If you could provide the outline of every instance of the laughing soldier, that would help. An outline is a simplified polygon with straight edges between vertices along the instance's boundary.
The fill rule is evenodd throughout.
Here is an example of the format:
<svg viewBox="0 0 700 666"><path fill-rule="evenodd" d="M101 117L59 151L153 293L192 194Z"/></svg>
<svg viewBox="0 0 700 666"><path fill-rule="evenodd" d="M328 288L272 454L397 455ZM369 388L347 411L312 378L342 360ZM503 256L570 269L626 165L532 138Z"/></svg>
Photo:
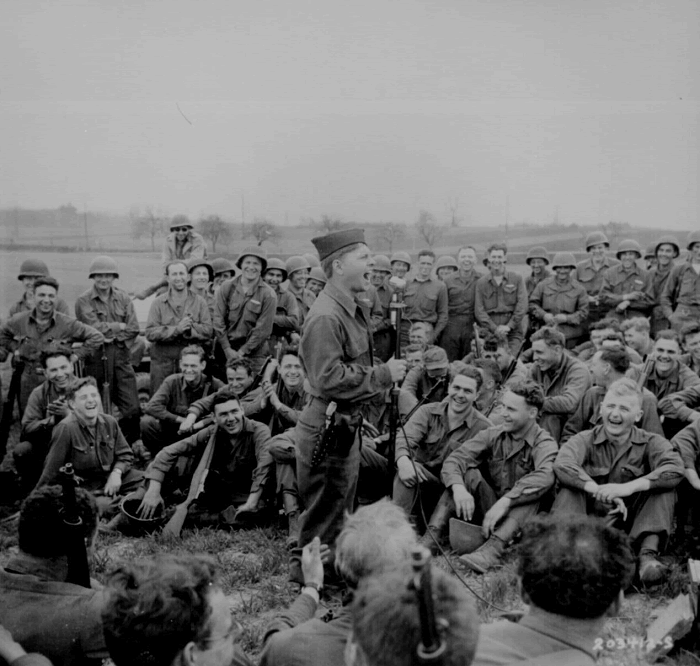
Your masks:
<svg viewBox="0 0 700 666"><path fill-rule="evenodd" d="M368 316L355 297L369 288L369 268L370 252L365 243L363 229L348 229L312 239L329 282L309 310L300 344L300 354L310 386L310 400L299 418L294 436L297 443L297 469L299 493L306 510L301 519L299 548L318 536L322 543L333 544L340 530L345 510L352 510L360 460L358 429L363 403L386 391L394 381L401 381L405 375L406 361L393 359L384 364L374 366ZM332 400L337 404L334 432L324 439L327 407ZM303 583L300 567L300 549L292 555L290 579ZM317 448L323 442L329 444L324 452Z"/></svg>

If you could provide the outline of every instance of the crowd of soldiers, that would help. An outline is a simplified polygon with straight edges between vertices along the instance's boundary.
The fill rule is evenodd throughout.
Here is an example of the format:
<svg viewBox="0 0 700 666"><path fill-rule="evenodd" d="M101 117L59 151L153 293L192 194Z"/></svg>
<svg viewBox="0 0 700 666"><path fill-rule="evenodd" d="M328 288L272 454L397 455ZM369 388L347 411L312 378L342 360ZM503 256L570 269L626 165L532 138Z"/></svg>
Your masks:
<svg viewBox="0 0 700 666"><path fill-rule="evenodd" d="M291 580L306 586L312 561L323 549L322 583L346 584L339 561L345 516L389 497L421 534L419 544L434 553L451 547L464 569L482 574L500 565L506 552L539 514L591 516L627 535L636 560L636 579L650 586L664 581L669 567L661 557L671 538L693 533L693 493L700 489L700 232L692 232L684 245L669 235L644 252L635 240L622 240L611 257L609 240L598 230L586 238L587 260L535 246L527 253L528 276L508 268L506 244L488 246L481 269L476 248L464 245L451 257L420 250L415 263L409 253L372 254L360 229L343 230L312 239L316 252L281 260L259 246L243 247L234 265L225 259L208 259L204 241L183 218L175 218L163 250L163 278L133 299L155 295L142 331L130 295L113 284L121 275L112 257L95 257L88 272L93 285L76 300L73 318L45 264L32 258L23 262L19 276L25 291L0 328L0 361L12 354L11 398L17 397L22 430L12 455L22 495L54 486L64 465L71 462L83 488L95 495L104 530L128 530L139 524L164 523L185 503L186 524L227 529L248 527L283 513L287 521ZM151 358L148 376L135 371L145 353Z"/></svg>

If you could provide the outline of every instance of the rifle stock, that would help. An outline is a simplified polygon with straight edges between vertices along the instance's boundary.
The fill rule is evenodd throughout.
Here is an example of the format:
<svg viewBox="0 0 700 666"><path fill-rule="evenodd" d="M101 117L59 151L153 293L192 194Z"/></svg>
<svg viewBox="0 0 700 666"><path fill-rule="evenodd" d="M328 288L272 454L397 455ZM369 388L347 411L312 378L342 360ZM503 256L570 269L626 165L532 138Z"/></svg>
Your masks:
<svg viewBox="0 0 700 666"><path fill-rule="evenodd" d="M194 473L186 500L177 506L175 512L164 527L162 531L162 535L177 537L179 536L187 516L190 505L200 495L203 490L213 455L216 437L218 428L215 427L210 436L205 449Z"/></svg>

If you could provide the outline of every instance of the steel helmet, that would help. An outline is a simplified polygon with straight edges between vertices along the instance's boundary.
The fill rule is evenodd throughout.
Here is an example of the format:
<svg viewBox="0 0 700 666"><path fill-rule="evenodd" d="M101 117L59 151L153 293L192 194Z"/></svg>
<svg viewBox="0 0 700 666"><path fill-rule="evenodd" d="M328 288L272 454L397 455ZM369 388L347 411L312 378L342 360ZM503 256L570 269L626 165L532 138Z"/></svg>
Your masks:
<svg viewBox="0 0 700 666"><path fill-rule="evenodd" d="M289 275L299 270L310 270L311 266L304 256L297 255L293 255L287 259L285 264L287 273Z"/></svg>
<svg viewBox="0 0 700 666"><path fill-rule="evenodd" d="M555 269L561 267L568 267L572 268L572 269L576 267L576 262L575 258L572 253L568 252L559 252L555 254L552 263L552 268Z"/></svg>
<svg viewBox="0 0 700 666"><path fill-rule="evenodd" d="M189 274L191 275L194 269L201 266L206 267L208 271L209 275L209 281L213 281L214 277L214 270L210 262L203 258L199 259L190 259L187 263L187 269Z"/></svg>
<svg viewBox="0 0 700 666"><path fill-rule="evenodd" d="M170 223L169 228L171 231L177 227L187 227L193 229L193 225L185 215L176 215Z"/></svg>
<svg viewBox="0 0 700 666"><path fill-rule="evenodd" d="M49 276L49 271L47 265L42 260L29 258L23 261L20 267L18 278L20 280L26 277L45 277Z"/></svg>
<svg viewBox="0 0 700 666"><path fill-rule="evenodd" d="M530 249L527 254L526 259L526 264L530 265L531 260L536 258L541 259L548 265L550 262L547 250L541 246L535 246Z"/></svg>
<svg viewBox="0 0 700 666"><path fill-rule="evenodd" d="M320 261L318 255L315 253L310 252L303 255L303 256L307 261L311 267L320 267Z"/></svg>
<svg viewBox="0 0 700 666"><path fill-rule="evenodd" d="M390 273L391 271L391 264L389 259L386 255L378 254L374 256L375 263L374 268L375 271L382 271Z"/></svg>
<svg viewBox="0 0 700 666"><path fill-rule="evenodd" d="M687 250L691 250L693 245L700 242L700 231L696 230L689 233L687 240Z"/></svg>
<svg viewBox="0 0 700 666"><path fill-rule="evenodd" d="M664 244L668 244L672 245L675 251L675 257L678 257L680 254L680 245L678 239L674 236L670 235L666 235L661 237L652 247L652 256L656 256L659 246Z"/></svg>
<svg viewBox="0 0 700 666"><path fill-rule="evenodd" d="M268 260L266 250L260 246L257 245L253 246L248 246L243 249L236 261L236 266L241 269L242 260L247 256L252 256L260 259L262 266L262 275L266 271Z"/></svg>
<svg viewBox="0 0 700 666"><path fill-rule="evenodd" d="M653 243L648 245L645 251L644 257L642 257L646 260L650 260L655 258L655 255L656 243Z"/></svg>
<svg viewBox="0 0 700 666"><path fill-rule="evenodd" d="M265 271L266 272L271 269L276 269L281 271L283 276L282 281L286 280L288 276L288 272L286 268L285 262L281 259L277 257L271 257L268 261Z"/></svg>
<svg viewBox="0 0 700 666"><path fill-rule="evenodd" d="M411 264L411 260L410 256L407 252L403 251L397 251L392 254L390 259L390 263L394 263L396 261L400 261L406 263L410 270Z"/></svg>
<svg viewBox="0 0 700 666"><path fill-rule="evenodd" d="M320 266L316 267L312 267L309 275L309 279L312 279L325 284L327 283L327 278L324 272Z"/></svg>
<svg viewBox="0 0 700 666"><path fill-rule="evenodd" d="M119 278L119 273L116 261L108 256L97 256L92 262L89 269L89 278L93 278L95 274L112 274Z"/></svg>
<svg viewBox="0 0 700 666"><path fill-rule="evenodd" d="M637 241L632 239L626 239L621 241L616 251L616 256L618 260L619 260L622 253L627 252L636 252L639 258L643 257L643 252L641 247Z"/></svg>
<svg viewBox="0 0 700 666"><path fill-rule="evenodd" d="M442 268L448 267L452 267L458 270L459 266L455 258L449 255L442 255L436 259L435 268L436 272Z"/></svg>
<svg viewBox="0 0 700 666"><path fill-rule="evenodd" d="M237 273L235 268L228 259L224 258L216 258L211 260L211 264L215 277L222 273L227 272Z"/></svg>
<svg viewBox="0 0 700 666"><path fill-rule="evenodd" d="M600 244L605 244L606 248L610 248L610 243L606 235L601 231L593 231L588 234L585 241L586 251L590 251L590 247Z"/></svg>

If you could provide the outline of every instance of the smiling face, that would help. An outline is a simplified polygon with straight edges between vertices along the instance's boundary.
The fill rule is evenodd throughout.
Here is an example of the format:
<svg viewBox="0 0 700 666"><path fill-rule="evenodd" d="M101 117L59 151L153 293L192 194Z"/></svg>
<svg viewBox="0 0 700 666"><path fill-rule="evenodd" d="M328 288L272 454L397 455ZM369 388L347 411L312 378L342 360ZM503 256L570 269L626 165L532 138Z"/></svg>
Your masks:
<svg viewBox="0 0 700 666"><path fill-rule="evenodd" d="M664 267L664 268L670 265L673 260L675 256L675 249L673 245L668 243L665 243L658 246L656 253L656 258L659 266Z"/></svg>
<svg viewBox="0 0 700 666"><path fill-rule="evenodd" d="M539 258L534 258L530 260L530 265L532 274L536 276L542 273L546 265L546 263L543 259Z"/></svg>
<svg viewBox="0 0 700 666"><path fill-rule="evenodd" d="M529 426L537 417L537 409L528 405L524 397L510 391L506 390L501 399L500 410L500 414L503 420L503 429L507 432L520 432Z"/></svg>
<svg viewBox="0 0 700 666"><path fill-rule="evenodd" d="M653 355L655 362L655 369L658 375L662 377L667 376L673 369L677 358L680 353L680 348L678 342L672 339L659 338L654 344Z"/></svg>
<svg viewBox="0 0 700 666"><path fill-rule="evenodd" d="M557 345L550 347L545 341L540 339L533 342L532 345L533 361L538 366L541 371L545 372L559 365L563 352L562 348Z"/></svg>
<svg viewBox="0 0 700 666"><path fill-rule="evenodd" d="M406 354L405 359L407 363L407 369L410 370L414 368L418 368L422 367L423 361L423 355L422 351L417 351L415 352L410 352Z"/></svg>
<svg viewBox="0 0 700 666"><path fill-rule="evenodd" d="M230 435L240 434L243 423L244 412L238 400L233 399L214 406L214 415L217 425Z"/></svg>
<svg viewBox="0 0 700 666"><path fill-rule="evenodd" d="M191 273L191 286L194 291L205 291L209 284L209 270L204 266L196 266Z"/></svg>
<svg viewBox="0 0 700 666"><path fill-rule="evenodd" d="M181 359L179 365L180 371L183 375L185 380L188 384L197 385L201 381L206 364L206 361L200 359L200 357L196 354L185 354Z"/></svg>
<svg viewBox="0 0 700 666"><path fill-rule="evenodd" d="M453 412L461 414L469 410L478 396L477 379L463 375L456 375L450 384L448 390L449 405Z"/></svg>
<svg viewBox="0 0 700 666"><path fill-rule="evenodd" d="M391 261L392 273L394 277L404 278L408 271L410 267L406 262L396 260L392 262Z"/></svg>
<svg viewBox="0 0 700 666"><path fill-rule="evenodd" d="M235 368L226 368L226 376L228 384L236 395L240 395L251 385L253 378L249 373L246 368L240 367Z"/></svg>
<svg viewBox="0 0 700 666"><path fill-rule="evenodd" d="M446 277L456 272L458 269L452 266L447 266L441 268L437 270L437 275L439 279L444 281Z"/></svg>
<svg viewBox="0 0 700 666"><path fill-rule="evenodd" d="M74 370L73 365L66 356L57 356L46 359L45 376L55 387L61 391L65 389L74 376Z"/></svg>
<svg viewBox="0 0 700 666"><path fill-rule="evenodd" d="M306 289L312 293L317 296L323 289L325 285L324 283L319 281L312 278L308 278L306 285Z"/></svg>
<svg viewBox="0 0 700 666"><path fill-rule="evenodd" d="M176 262L169 265L168 268L166 278L168 282L169 288L177 292L183 292L187 287L188 275L186 266L184 263Z"/></svg>
<svg viewBox="0 0 700 666"><path fill-rule="evenodd" d="M619 259L622 265L625 270L629 270L635 266L636 259L638 258L638 254L633 251L627 251L619 253Z"/></svg>
<svg viewBox="0 0 700 666"><path fill-rule="evenodd" d="M489 266L490 270L495 274L501 274L505 271L506 253L502 250L493 250L488 254Z"/></svg>
<svg viewBox="0 0 700 666"><path fill-rule="evenodd" d="M428 255L422 255L418 257L418 262L417 275L423 279L426 279L430 277L435 260L432 256Z"/></svg>
<svg viewBox="0 0 700 666"><path fill-rule="evenodd" d="M284 276L283 272L279 269L271 268L266 271L263 278L266 283L274 289L276 289L284 280Z"/></svg>
<svg viewBox="0 0 700 666"><path fill-rule="evenodd" d="M304 288L308 279L309 269L304 268L295 271L289 275L289 280L294 289L299 290Z"/></svg>
<svg viewBox="0 0 700 666"><path fill-rule="evenodd" d="M69 406L81 420L91 423L96 420L100 409L100 394L96 386L87 384L79 389L75 394L73 399L69 400Z"/></svg>
<svg viewBox="0 0 700 666"><path fill-rule="evenodd" d="M627 437L635 423L642 417L641 403L638 397L632 394L624 395L618 395L608 391L601 405L600 412L606 433L610 437L618 439Z"/></svg>
<svg viewBox="0 0 700 666"><path fill-rule="evenodd" d="M594 260L601 260L605 257L606 249L606 243L599 243L592 246L588 248L588 251L591 255Z"/></svg>
<svg viewBox="0 0 700 666"><path fill-rule="evenodd" d="M262 270L262 261L257 257L250 255L246 255L241 262L241 267L242 277L249 282L252 282L256 280L260 277Z"/></svg>
<svg viewBox="0 0 700 666"><path fill-rule="evenodd" d="M93 275L93 281L95 286L98 291L104 292L110 290L116 278L116 274L106 273L97 273Z"/></svg>
<svg viewBox="0 0 700 666"><path fill-rule="evenodd" d="M376 287L380 286L384 283L385 279L391 275L390 271L386 271L379 269L373 268L371 275L371 284Z"/></svg>
<svg viewBox="0 0 700 666"><path fill-rule="evenodd" d="M187 239L189 232L189 228L186 226L182 226L178 227L174 227L172 230L175 235L177 242L182 243Z"/></svg>
<svg viewBox="0 0 700 666"><path fill-rule="evenodd" d="M296 388L302 384L304 379L304 372L299 358L295 355L287 354L282 357L280 368L280 373L282 380L286 387L291 389Z"/></svg>
<svg viewBox="0 0 700 666"><path fill-rule="evenodd" d="M464 248L459 251L457 259L458 262L462 271L467 272L471 271L474 267L477 260L476 251L472 248Z"/></svg>
<svg viewBox="0 0 700 666"><path fill-rule="evenodd" d="M556 275L556 279L561 282L567 282L571 274L573 267L569 266L557 266L554 270Z"/></svg>
<svg viewBox="0 0 700 666"><path fill-rule="evenodd" d="M35 306L39 315L45 317L50 317L54 311L57 299L57 291L53 286L47 285L40 285L39 287L35 288L34 293Z"/></svg>
<svg viewBox="0 0 700 666"><path fill-rule="evenodd" d="M413 326L409 331L409 344L414 344L429 345L431 342L431 337L427 329L421 326Z"/></svg>

